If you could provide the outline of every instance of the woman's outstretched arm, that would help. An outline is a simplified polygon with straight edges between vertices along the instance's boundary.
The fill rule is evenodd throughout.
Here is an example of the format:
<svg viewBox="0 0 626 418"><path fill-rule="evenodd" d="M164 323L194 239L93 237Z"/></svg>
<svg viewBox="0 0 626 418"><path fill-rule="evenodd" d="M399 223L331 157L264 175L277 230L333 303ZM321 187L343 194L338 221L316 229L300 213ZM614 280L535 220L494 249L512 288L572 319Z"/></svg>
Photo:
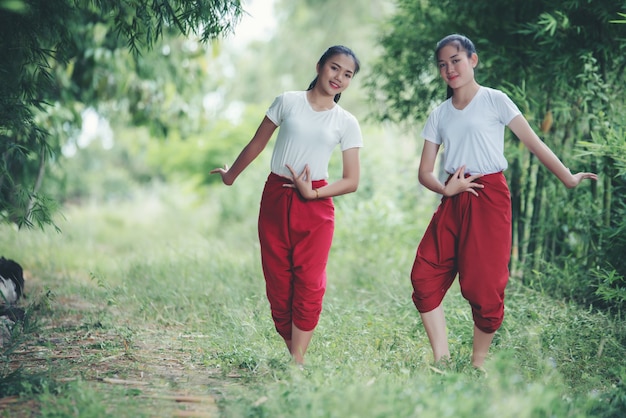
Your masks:
<svg viewBox="0 0 626 418"><path fill-rule="evenodd" d="M537 156L543 165L549 170L568 188L572 188L578 186L583 179L588 179L597 180L597 174L588 172L580 172L573 175L570 171L554 153L537 135L533 130L526 119L522 115L518 115L508 125L511 130L530 151Z"/></svg>
<svg viewBox="0 0 626 418"><path fill-rule="evenodd" d="M267 116L265 116L251 140L244 148L230 168L226 165L222 168L217 168L210 171L210 174L220 174L225 185L232 185L235 180L256 157L264 150L277 127Z"/></svg>

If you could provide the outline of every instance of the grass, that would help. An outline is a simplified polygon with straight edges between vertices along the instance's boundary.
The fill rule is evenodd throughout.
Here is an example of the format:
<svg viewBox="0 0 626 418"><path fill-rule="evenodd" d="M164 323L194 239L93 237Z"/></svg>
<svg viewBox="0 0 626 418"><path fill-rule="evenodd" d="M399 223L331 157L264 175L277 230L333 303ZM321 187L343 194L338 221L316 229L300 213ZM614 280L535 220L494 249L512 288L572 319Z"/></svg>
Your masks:
<svg viewBox="0 0 626 418"><path fill-rule="evenodd" d="M337 199L337 229L329 266L329 282L322 316L307 357L308 365L303 371L292 366L283 343L273 329L261 273L256 230L256 210L262 185L254 174L242 178L234 188L211 187L207 196L197 196L173 187L154 187L131 200L67 207L57 222L62 231L17 230L1 225L0 254L19 261L26 270L27 321L13 329L13 344L3 348L0 369L0 416L86 417L201 416L246 417L618 417L626 406L625 325L607 315L562 301L523 287L520 279L512 279L508 288L506 317L482 374L470 366L472 322L469 307L455 286L445 300L453 362L444 369L433 366L427 338L411 300L409 274L416 246L436 203L434 196L414 192L404 179ZM365 184L375 184L380 179L365 172ZM396 205L414 199L420 205Z"/></svg>
<svg viewBox="0 0 626 418"><path fill-rule="evenodd" d="M484 375L468 366L471 352L471 320L468 306L455 287L445 300L454 363L442 371L432 366L429 344L410 299L408 273L420 230L428 218L402 229L405 220L388 207L388 216L380 217L381 208L376 200L349 208L338 202L337 234L329 268L330 277L323 315L311 346L305 371L294 368L271 322L260 271L254 216L229 224L219 217L221 198L202 204L162 189L139 197L138 201L66 209L61 232L16 231L4 225L2 253L19 261L27 269L28 315L40 323L20 335L1 372L3 397L19 396L12 405L34 409L41 416L166 416L181 405L165 398L185 394L213 397L221 417L470 417L542 417L611 416L612 406L624 398L624 327L602 314L562 302L524 288L516 279L508 287L506 320L497 337ZM4 416L21 416L7 406ZM64 347L65 358L54 348Z"/></svg>

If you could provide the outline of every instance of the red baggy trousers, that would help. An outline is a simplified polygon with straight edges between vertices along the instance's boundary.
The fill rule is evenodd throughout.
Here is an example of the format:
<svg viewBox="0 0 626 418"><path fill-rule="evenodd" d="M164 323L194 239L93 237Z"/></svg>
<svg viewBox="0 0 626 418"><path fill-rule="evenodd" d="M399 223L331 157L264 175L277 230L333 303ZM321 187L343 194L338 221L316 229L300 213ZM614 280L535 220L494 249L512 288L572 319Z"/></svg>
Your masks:
<svg viewBox="0 0 626 418"><path fill-rule="evenodd" d="M258 225L262 264L266 285L266 292L277 332L286 340L291 340L292 322L299 330L310 331L317 326L322 308L322 301L326 287L326 267L334 233L334 206L332 198L304 200L295 188L284 187L290 180L271 173L266 182L261 200ZM313 188L318 188L327 184L326 180L313 181Z"/></svg>
<svg viewBox="0 0 626 418"><path fill-rule="evenodd" d="M443 197L419 245L411 274L412 285L414 290L412 299L419 312L429 312L439 306L458 273L460 287L463 296L471 305L474 323L482 332L493 333L501 326L504 316L504 293L509 277L508 263L510 259L511 243L511 205L509 189L503 173L482 176L475 182L484 184L484 189L477 189L478 196L466 192L450 197Z"/></svg>

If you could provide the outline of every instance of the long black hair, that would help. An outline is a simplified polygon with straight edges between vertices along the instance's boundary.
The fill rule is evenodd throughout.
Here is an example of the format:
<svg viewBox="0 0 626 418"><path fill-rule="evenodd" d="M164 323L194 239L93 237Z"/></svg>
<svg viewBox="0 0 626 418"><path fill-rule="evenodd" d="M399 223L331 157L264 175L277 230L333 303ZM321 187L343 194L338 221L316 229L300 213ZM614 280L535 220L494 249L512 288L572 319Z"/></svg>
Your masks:
<svg viewBox="0 0 626 418"><path fill-rule="evenodd" d="M353 51L349 48L342 45L335 45L328 48L320 58L317 64L319 68L322 68L328 60L332 57L336 55L343 54L348 56L352 58L355 64L355 69L353 74L356 75L360 68L360 62ZM309 86L307 90L308 91L313 89L318 79L317 75L312 81ZM341 96L341 93L337 93L334 98L334 103L338 102Z"/></svg>
<svg viewBox="0 0 626 418"><path fill-rule="evenodd" d="M470 39L463 35L457 34L452 34L445 37L438 42L436 46L435 53L435 58L436 64L439 60L439 54L442 48L446 46L451 44L457 47L457 50L462 50L466 51L468 58L469 58L476 53L476 49L473 43ZM447 89L447 99L453 96L453 92L452 87L448 86Z"/></svg>

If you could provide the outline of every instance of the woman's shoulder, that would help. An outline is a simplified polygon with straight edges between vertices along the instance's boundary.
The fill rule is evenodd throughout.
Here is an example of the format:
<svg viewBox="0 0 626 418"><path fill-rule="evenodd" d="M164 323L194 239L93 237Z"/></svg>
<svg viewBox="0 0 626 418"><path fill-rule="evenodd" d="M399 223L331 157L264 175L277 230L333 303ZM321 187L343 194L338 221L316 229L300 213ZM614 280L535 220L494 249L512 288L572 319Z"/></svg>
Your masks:
<svg viewBox="0 0 626 418"><path fill-rule="evenodd" d="M434 107L430 112L429 115L430 118L434 118L438 117L441 113L446 111L447 109L451 108L451 98L448 98Z"/></svg>
<svg viewBox="0 0 626 418"><path fill-rule="evenodd" d="M508 94L503 91L498 89L485 87L481 87L481 91L483 91L483 98L484 96L483 104L497 110L496 111L500 114L503 115L509 115L519 113L519 109L517 106L509 96Z"/></svg>
<svg viewBox="0 0 626 418"><path fill-rule="evenodd" d="M285 91L277 97L281 97L285 100L298 100L306 97L306 91L295 90L291 91Z"/></svg>
<svg viewBox="0 0 626 418"><path fill-rule="evenodd" d="M483 86L480 87L480 92L485 95L491 98L507 98L509 97L506 93L501 90L495 88Z"/></svg>
<svg viewBox="0 0 626 418"><path fill-rule="evenodd" d="M337 102L333 110L337 113L340 114L343 120L350 123L354 123L358 125L359 124L358 119L354 114L347 110L339 104Z"/></svg>
<svg viewBox="0 0 626 418"><path fill-rule="evenodd" d="M489 87L481 86L480 91L482 98L483 103L487 102L493 105L501 105L506 103L513 102L512 101L508 94L501 90L495 88Z"/></svg>
<svg viewBox="0 0 626 418"><path fill-rule="evenodd" d="M271 106L271 108L279 108L285 111L292 108L297 107L304 106L306 99L305 91L284 91L275 97Z"/></svg>

